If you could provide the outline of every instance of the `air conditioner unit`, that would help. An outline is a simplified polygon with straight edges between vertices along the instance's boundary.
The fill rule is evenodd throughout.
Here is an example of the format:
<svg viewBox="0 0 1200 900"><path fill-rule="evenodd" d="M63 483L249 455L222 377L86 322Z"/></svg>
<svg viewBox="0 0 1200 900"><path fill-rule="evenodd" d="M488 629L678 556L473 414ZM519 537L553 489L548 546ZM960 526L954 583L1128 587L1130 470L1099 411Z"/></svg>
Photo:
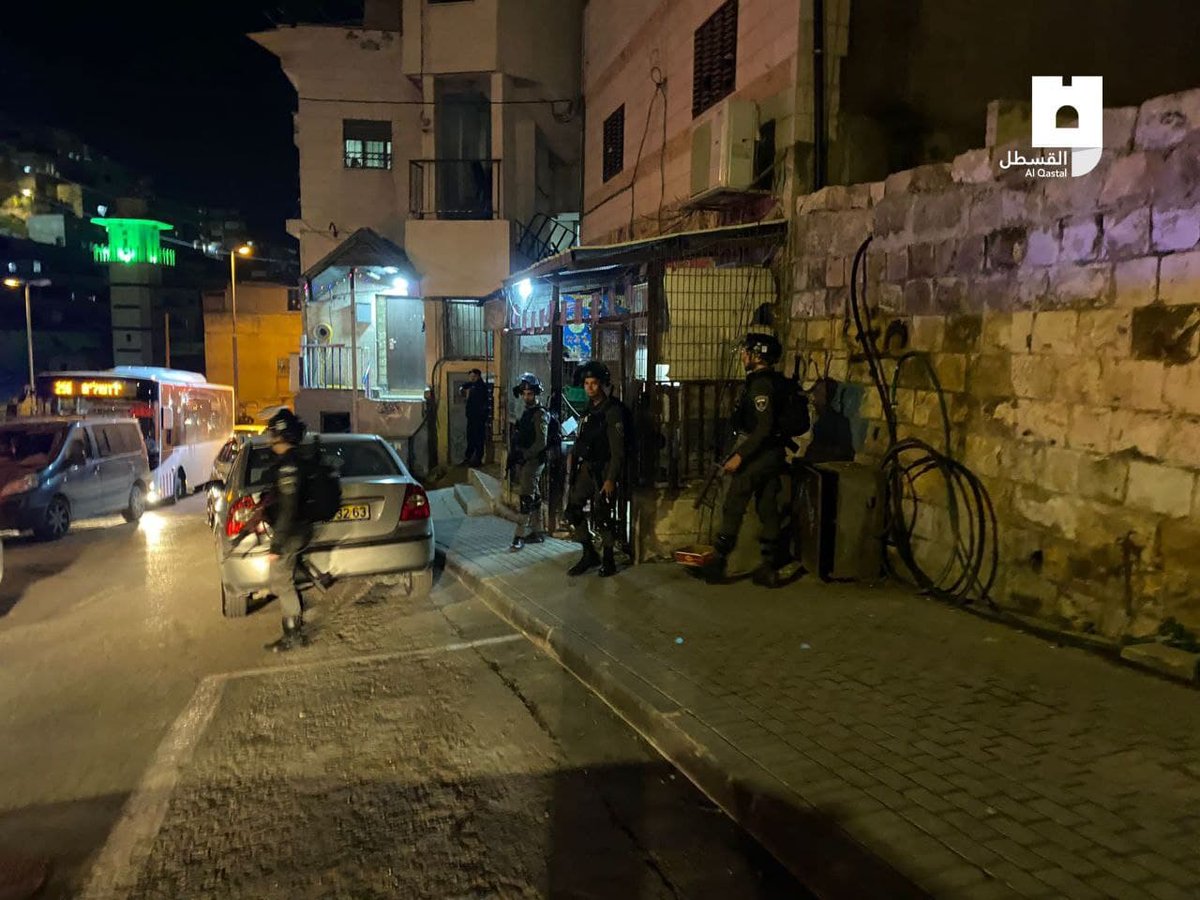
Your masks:
<svg viewBox="0 0 1200 900"><path fill-rule="evenodd" d="M755 149L758 133L758 107L753 101L727 100L717 106L712 116L692 130L692 142L691 197L719 190L745 191L754 183Z"/></svg>

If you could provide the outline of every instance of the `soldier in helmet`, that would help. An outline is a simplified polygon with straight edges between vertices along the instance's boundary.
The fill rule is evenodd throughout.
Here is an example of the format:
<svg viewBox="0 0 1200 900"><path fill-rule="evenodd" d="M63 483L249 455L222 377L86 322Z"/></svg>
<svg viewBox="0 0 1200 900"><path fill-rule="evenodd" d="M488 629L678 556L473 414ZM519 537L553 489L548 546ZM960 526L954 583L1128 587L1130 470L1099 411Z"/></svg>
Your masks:
<svg viewBox="0 0 1200 900"><path fill-rule="evenodd" d="M524 373L513 388L513 395L524 402L524 410L517 423L514 437L512 465L517 467L520 510L523 517L517 526L510 549L517 552L530 543L543 543L545 539L541 529L542 498L539 493L541 477L546 464L550 417L549 412L540 404L539 397L544 391L540 381L533 373Z"/></svg>
<svg viewBox="0 0 1200 900"><path fill-rule="evenodd" d="M756 584L772 587L779 586L778 566L780 543L781 517L779 498L782 475L785 469L785 448L788 439L779 433L779 376L773 368L782 356L782 346L773 334L749 333L740 346L741 361L747 374L744 388L733 415L733 425L739 437L733 452L723 466L730 477L715 543L716 557L700 572L707 581L720 583L725 577L727 561L735 546L747 506L753 496L760 522L762 562L752 578Z"/></svg>
<svg viewBox="0 0 1200 900"><path fill-rule="evenodd" d="M303 514L303 491L304 463L299 448L306 431L304 423L289 409L283 407L270 418L267 428L275 458L268 475L266 519L271 528L271 541L269 555L269 590L280 602L283 617L281 638L265 647L276 652L287 651L308 643L304 633L300 597L295 585L295 570L299 556L311 540L313 527Z"/></svg>
<svg viewBox="0 0 1200 900"><path fill-rule="evenodd" d="M614 546L616 525L614 517L619 482L624 469L626 436L625 431L626 413L623 403L609 393L611 378L608 368L600 361L590 361L580 367L575 378L582 383L588 399L588 405L568 463L568 471L573 474L564 519L573 526L583 549L582 558L567 571L570 576L578 576L599 565L599 575L604 578L615 574ZM593 529L600 534L603 556L598 555L595 548ZM590 524L583 508L590 503L591 509Z"/></svg>

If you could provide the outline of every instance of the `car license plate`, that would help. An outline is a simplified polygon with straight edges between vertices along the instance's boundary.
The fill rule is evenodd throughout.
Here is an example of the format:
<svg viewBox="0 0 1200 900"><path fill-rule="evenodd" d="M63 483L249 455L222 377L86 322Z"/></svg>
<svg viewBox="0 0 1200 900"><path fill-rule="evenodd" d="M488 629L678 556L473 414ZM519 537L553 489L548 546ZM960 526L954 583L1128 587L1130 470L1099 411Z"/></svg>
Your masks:
<svg viewBox="0 0 1200 900"><path fill-rule="evenodd" d="M341 506L338 512L333 519L334 522L355 521L363 521L371 519L369 504L351 504Z"/></svg>

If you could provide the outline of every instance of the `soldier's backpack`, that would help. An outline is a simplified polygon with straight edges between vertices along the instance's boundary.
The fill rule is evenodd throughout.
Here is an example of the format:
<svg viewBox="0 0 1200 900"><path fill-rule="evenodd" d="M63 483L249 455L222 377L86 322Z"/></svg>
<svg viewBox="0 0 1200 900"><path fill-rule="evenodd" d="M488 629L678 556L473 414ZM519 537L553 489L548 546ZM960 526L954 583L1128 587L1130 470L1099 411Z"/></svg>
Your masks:
<svg viewBox="0 0 1200 900"><path fill-rule="evenodd" d="M341 489L339 479L335 471L324 456L318 439L314 438L309 455L304 458L302 467L303 477L302 495L303 499L303 513L307 522L316 523L332 520L337 514L341 505Z"/></svg>
<svg viewBox="0 0 1200 900"><path fill-rule="evenodd" d="M799 359L797 359L791 378L780 372L775 372L775 400L778 410L776 422L777 433L782 437L793 438L807 433L811 427L808 396L801 384L799 368Z"/></svg>

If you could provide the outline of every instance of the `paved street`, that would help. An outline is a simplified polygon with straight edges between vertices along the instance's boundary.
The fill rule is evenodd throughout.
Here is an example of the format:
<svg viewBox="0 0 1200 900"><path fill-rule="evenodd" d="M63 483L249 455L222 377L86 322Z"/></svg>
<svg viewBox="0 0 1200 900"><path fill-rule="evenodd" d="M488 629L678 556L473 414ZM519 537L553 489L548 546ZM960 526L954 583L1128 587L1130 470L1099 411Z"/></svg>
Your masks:
<svg viewBox="0 0 1200 900"><path fill-rule="evenodd" d="M50 546L6 539L6 575L0 586L0 652L5 672L0 694L5 752L0 759L0 850L52 860L51 897L271 897L516 896L795 897L803 892L775 862L572 676L504 623L453 578L443 577L430 598L410 599L389 579L342 584L318 601L312 614L315 643L306 651L274 658L260 648L279 628L274 605L240 622L222 620L199 499L148 515L139 528L100 522Z"/></svg>
<svg viewBox="0 0 1200 900"><path fill-rule="evenodd" d="M700 584L673 565L642 566L609 579L564 577L579 548L555 540L515 555L504 551L512 524L482 515L458 520L438 533L449 544L448 565L478 587L490 604L546 645L775 852L827 896L1039 897L1190 898L1200 897L1200 705L1195 691L925 599L899 587L876 588L802 580L783 590Z"/></svg>

